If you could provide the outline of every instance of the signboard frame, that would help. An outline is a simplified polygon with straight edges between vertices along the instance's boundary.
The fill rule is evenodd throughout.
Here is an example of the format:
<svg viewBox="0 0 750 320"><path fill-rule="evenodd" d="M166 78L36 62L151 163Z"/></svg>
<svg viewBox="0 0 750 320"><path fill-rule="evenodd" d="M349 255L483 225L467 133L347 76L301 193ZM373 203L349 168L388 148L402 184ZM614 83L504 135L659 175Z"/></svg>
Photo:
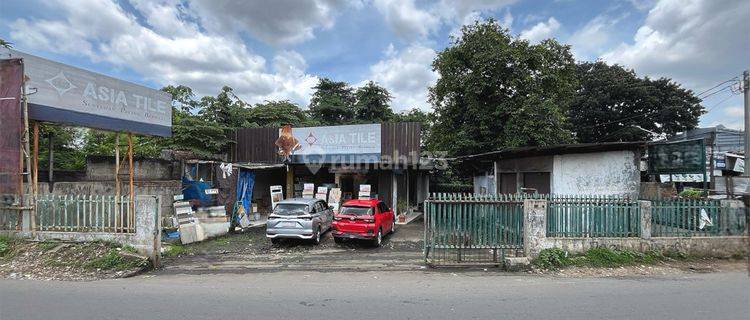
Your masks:
<svg viewBox="0 0 750 320"><path fill-rule="evenodd" d="M662 143L654 143L648 145L648 173L653 175L666 174L705 174L706 168L706 151L704 139L694 139L690 140ZM686 165L680 166L676 164L668 163L673 168L657 168L657 161L665 158L664 155L669 154L673 155L678 151L679 145L685 145L689 146L694 144L700 146L697 151L700 155L699 159L693 161L699 161L699 164ZM664 161L673 162L673 159L665 159ZM667 150L661 151L657 150L660 148L664 148ZM683 153L683 158L679 160L684 162L684 150ZM671 150L667 149L670 147L675 147ZM662 155L660 157L656 155Z"/></svg>

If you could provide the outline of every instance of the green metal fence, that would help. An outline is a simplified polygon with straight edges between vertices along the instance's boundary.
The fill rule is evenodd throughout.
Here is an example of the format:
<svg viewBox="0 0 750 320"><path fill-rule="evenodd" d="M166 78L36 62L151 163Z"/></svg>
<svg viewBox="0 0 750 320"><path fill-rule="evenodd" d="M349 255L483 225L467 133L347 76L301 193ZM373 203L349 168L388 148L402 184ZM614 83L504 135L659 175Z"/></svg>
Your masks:
<svg viewBox="0 0 750 320"><path fill-rule="evenodd" d="M442 194L431 194L425 202L425 214L424 253L426 263L431 265L485 263L497 264L502 262L502 258L507 255L517 255L523 251L523 218L523 198L517 195Z"/></svg>
<svg viewBox="0 0 750 320"><path fill-rule="evenodd" d="M562 195L549 195L548 200L547 219L547 237L640 237L640 207L637 201L624 197L611 196L577 195L570 196Z"/></svg>
<svg viewBox="0 0 750 320"><path fill-rule="evenodd" d="M735 208L721 207L719 200L697 200L677 199L675 200L664 200L652 201L652 228L651 233L653 237L676 237L709 236L744 235L747 229L746 222L747 212L746 208Z"/></svg>
<svg viewBox="0 0 750 320"><path fill-rule="evenodd" d="M119 197L103 195L96 195L64 196L48 194L37 196L35 219L38 231L87 232L135 233L135 218L130 205L130 199L126 196Z"/></svg>

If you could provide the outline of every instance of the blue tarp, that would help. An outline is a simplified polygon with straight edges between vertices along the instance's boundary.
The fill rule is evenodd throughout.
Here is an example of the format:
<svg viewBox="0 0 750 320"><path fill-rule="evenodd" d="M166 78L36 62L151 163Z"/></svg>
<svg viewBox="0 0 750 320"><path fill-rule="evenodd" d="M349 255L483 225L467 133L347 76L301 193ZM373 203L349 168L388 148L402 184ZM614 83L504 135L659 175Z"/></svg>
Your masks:
<svg viewBox="0 0 750 320"><path fill-rule="evenodd" d="M206 189L212 189L211 183L202 181L198 181L191 179L189 176L185 175L182 178L182 182L183 194L184 200L191 200L196 199L200 200L201 206L205 206L211 204L213 199L213 195L207 195L205 192ZM195 165L191 170L191 175L195 177L196 169Z"/></svg>
<svg viewBox="0 0 750 320"><path fill-rule="evenodd" d="M252 192L253 190L255 173L253 171L240 169L239 174L237 180L237 201L242 203L246 214L250 214L250 206L252 198Z"/></svg>

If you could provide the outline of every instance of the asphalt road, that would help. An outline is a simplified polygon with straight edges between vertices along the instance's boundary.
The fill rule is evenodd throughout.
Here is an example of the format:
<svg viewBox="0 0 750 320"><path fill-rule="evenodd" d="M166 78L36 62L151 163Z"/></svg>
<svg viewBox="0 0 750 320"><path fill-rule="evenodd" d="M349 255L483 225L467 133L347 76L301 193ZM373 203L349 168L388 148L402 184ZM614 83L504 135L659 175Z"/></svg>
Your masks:
<svg viewBox="0 0 750 320"><path fill-rule="evenodd" d="M495 273L405 272L376 273L330 272L299 272L193 275L170 275L90 282L43 282L24 280L0 280L0 319L237 319L540 319L750 319L750 279L746 273L691 274L670 278L607 279L597 278L570 279Z"/></svg>

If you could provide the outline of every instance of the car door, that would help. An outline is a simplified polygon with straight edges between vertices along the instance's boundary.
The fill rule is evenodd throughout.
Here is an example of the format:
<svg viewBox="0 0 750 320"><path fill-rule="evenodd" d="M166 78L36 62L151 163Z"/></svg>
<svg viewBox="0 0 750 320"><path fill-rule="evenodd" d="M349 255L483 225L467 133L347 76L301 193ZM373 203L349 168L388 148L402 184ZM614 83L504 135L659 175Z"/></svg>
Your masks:
<svg viewBox="0 0 750 320"><path fill-rule="evenodd" d="M382 202L379 202L376 206L378 218L380 219L379 223L384 233L387 233L390 229L391 220L389 216L388 215L387 210L384 210L385 208Z"/></svg>
<svg viewBox="0 0 750 320"><path fill-rule="evenodd" d="M388 226L386 230L392 230L394 221L395 221L395 217L393 211L385 205L385 203L380 201L379 206L382 210L384 213L384 217L387 221Z"/></svg>

